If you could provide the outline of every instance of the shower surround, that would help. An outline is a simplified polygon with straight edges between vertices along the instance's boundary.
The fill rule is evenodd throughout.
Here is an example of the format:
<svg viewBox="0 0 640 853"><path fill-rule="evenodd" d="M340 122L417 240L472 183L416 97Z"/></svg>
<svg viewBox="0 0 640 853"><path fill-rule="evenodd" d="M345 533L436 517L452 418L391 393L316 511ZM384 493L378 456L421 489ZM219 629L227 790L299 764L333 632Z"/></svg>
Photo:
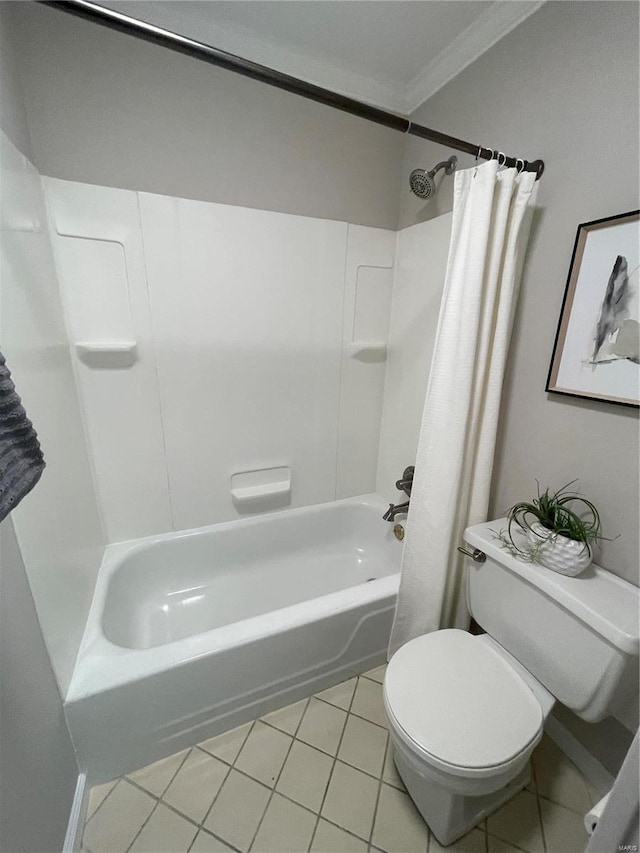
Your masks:
<svg viewBox="0 0 640 853"><path fill-rule="evenodd" d="M98 504L108 544L66 703L69 725L91 784L127 772L374 666L383 660L397 592L401 547L382 518L399 472L413 459L421 413L420 388L426 386L447 254L450 216L396 232L338 222L44 178L49 225Z"/></svg>
<svg viewBox="0 0 640 853"><path fill-rule="evenodd" d="M384 355L353 354L351 344L359 342L387 345L396 233L346 223L46 179L51 232L99 502L109 543L235 519L242 514L231 497L230 480L237 473L289 467L292 479L290 506L301 506L374 491L385 371Z"/></svg>

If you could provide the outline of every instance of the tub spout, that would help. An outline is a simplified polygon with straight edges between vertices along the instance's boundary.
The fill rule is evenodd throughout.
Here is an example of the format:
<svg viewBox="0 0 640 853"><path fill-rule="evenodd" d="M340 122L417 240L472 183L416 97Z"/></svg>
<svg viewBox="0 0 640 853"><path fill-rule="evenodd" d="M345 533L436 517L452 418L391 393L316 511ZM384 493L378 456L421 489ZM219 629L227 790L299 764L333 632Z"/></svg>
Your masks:
<svg viewBox="0 0 640 853"><path fill-rule="evenodd" d="M383 516L383 519L390 522L394 522L397 514L407 513L409 506L409 500L403 503L398 505L390 504L388 509Z"/></svg>

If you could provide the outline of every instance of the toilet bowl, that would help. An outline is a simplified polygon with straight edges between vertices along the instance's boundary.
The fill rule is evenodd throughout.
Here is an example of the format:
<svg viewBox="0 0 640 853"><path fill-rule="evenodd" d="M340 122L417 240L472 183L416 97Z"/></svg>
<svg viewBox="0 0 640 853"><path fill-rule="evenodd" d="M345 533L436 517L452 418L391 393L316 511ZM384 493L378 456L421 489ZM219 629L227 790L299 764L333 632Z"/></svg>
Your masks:
<svg viewBox="0 0 640 853"><path fill-rule="evenodd" d="M449 629L418 637L404 646L394 655L387 668L384 684L384 699L394 750L394 761L411 797L441 844L450 844L509 799L529 782L529 757L542 736L544 723L555 701L550 693L488 635L475 636L456 629Z"/></svg>
<svg viewBox="0 0 640 853"><path fill-rule="evenodd" d="M466 528L464 541L485 559L467 559L466 590L469 613L487 633L477 637L456 629L445 629L418 637L398 649L387 666L383 694L394 750L394 761L411 797L441 845L450 844L513 796L529 781L529 757L542 735L544 723L556 700L587 722L597 722L618 711L637 690L637 682L629 674L638 672L640 590L594 564L579 577L569 577L516 558L502 548L495 531L508 526L507 518Z"/></svg>

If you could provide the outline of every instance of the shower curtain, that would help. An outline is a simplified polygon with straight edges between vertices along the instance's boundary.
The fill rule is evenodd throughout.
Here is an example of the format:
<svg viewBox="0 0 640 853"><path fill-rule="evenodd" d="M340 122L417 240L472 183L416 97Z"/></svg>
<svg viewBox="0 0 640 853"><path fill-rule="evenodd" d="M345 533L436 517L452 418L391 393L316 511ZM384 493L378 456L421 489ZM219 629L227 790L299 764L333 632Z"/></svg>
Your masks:
<svg viewBox="0 0 640 853"><path fill-rule="evenodd" d="M452 230L445 283L417 453L402 564L401 580L388 657L406 642L419 635L451 625L465 626L467 616L462 594L462 557L456 550L466 525L486 521L501 393L519 281L536 192L535 174L508 169L499 171L496 160L455 174Z"/></svg>

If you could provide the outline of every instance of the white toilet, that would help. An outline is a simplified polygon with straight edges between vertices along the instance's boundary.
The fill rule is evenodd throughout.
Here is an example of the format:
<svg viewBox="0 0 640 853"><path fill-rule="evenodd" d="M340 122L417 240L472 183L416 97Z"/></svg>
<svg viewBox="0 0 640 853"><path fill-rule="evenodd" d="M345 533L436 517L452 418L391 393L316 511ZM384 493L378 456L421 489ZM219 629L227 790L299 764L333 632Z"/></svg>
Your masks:
<svg viewBox="0 0 640 853"><path fill-rule="evenodd" d="M487 633L477 636L455 629L442 630L416 638L399 649L388 664L384 684L384 701L389 720L396 766L414 802L442 846L452 843L523 788L529 782L529 759L543 732L544 723L557 699L585 720L595 723L614 712L624 693L637 693L636 681L639 632L640 590L594 565L581 576L572 578L515 559L500 547L493 532L505 524L499 521L470 527L464 539L487 556L485 562L468 561L467 591L469 611Z"/></svg>

